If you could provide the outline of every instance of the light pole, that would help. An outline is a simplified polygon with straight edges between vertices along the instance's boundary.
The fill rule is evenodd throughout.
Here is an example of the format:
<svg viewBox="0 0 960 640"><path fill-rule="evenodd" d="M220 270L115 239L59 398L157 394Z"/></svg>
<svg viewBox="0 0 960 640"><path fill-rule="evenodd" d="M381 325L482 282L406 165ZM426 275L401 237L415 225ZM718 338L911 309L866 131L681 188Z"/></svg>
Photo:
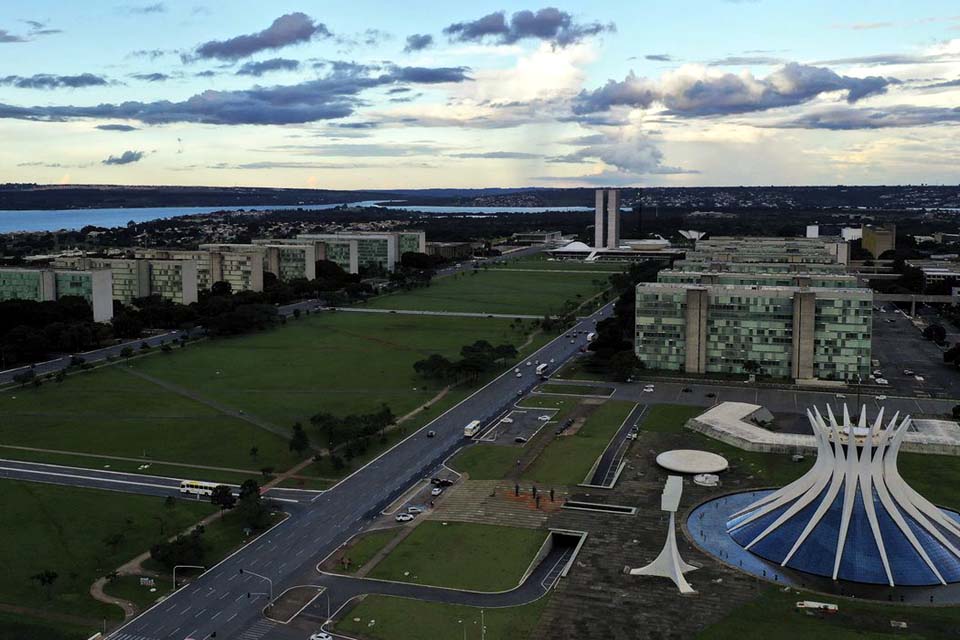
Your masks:
<svg viewBox="0 0 960 640"><path fill-rule="evenodd" d="M269 601L267 607L272 606L273 602L273 581L265 576L261 575L242 568L238 570L241 576L245 573L249 574L264 580L268 582L270 591L269 596L270 601Z"/></svg>
<svg viewBox="0 0 960 640"><path fill-rule="evenodd" d="M205 570L205 566L193 565L176 565L173 569L173 590L175 591L177 587L176 574L177 568L191 568Z"/></svg>

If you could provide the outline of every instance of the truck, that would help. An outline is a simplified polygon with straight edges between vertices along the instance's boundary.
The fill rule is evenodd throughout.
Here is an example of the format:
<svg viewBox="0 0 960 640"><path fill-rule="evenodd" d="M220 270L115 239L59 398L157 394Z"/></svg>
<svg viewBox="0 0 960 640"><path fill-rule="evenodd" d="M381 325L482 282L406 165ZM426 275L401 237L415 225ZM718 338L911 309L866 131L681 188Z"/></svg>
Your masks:
<svg viewBox="0 0 960 640"><path fill-rule="evenodd" d="M473 420L465 426L464 431L464 437L473 437L479 432L481 424L480 420Z"/></svg>
<svg viewBox="0 0 960 640"><path fill-rule="evenodd" d="M587 334L587 343L592 342L596 339L597 335L595 332L591 332Z"/></svg>
<svg viewBox="0 0 960 640"><path fill-rule="evenodd" d="M547 363L543 363L538 365L535 371L537 375L542 378L546 378Z"/></svg>

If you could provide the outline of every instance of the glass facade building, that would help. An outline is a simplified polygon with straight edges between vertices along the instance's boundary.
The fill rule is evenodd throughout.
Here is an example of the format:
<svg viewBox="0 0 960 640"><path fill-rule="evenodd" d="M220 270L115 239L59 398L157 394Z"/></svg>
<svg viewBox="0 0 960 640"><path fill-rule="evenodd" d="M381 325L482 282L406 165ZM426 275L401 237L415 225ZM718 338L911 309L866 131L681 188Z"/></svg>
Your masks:
<svg viewBox="0 0 960 640"><path fill-rule="evenodd" d="M112 276L109 269L92 269L80 271L43 268L38 269L18 268L0 268L0 300L12 300L53 301L65 296L81 297L91 304L94 322L107 322L113 317Z"/></svg>

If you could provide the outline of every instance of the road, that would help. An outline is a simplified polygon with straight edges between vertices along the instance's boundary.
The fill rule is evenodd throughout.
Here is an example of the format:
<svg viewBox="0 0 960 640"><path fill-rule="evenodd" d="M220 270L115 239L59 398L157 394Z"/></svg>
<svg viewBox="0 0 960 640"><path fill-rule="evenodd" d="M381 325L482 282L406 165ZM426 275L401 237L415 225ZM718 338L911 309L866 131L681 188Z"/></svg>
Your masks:
<svg viewBox="0 0 960 640"><path fill-rule="evenodd" d="M274 595L294 585L317 584L319 576L314 567L325 557L365 527L379 512L466 443L462 428L473 419L490 420L540 382L531 372L517 377L512 368L493 381L327 491L316 496L309 504L289 505L296 514L206 572L200 578L108 636L116 640L206 639L216 631L217 637L251 640L293 637L287 629L261 620L259 612L269 599L270 583L248 573L253 571L270 578ZM561 335L530 356L542 361L552 359L561 364L586 345L586 333L594 328L594 321L610 315L612 303L577 324L576 329L582 332L573 340ZM433 430L437 436L428 439L425 432Z"/></svg>

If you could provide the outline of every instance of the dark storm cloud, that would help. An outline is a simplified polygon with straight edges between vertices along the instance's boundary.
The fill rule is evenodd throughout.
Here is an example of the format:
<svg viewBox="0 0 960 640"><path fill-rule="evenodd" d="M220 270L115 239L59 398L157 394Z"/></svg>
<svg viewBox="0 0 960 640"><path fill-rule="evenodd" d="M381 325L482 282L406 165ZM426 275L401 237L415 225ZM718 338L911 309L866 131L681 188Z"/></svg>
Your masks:
<svg viewBox="0 0 960 640"><path fill-rule="evenodd" d="M948 123L960 123L960 107L931 107L907 105L896 105L890 107L866 109L836 108L821 110L771 124L769 128L787 128L841 130L863 130L927 126Z"/></svg>
<svg viewBox="0 0 960 640"><path fill-rule="evenodd" d="M141 151L126 150L119 156L110 156L106 159L102 161L102 165L122 165L134 163L139 161L144 157L145 153Z"/></svg>
<svg viewBox="0 0 960 640"><path fill-rule="evenodd" d="M403 51L408 53L425 49L433 45L434 41L433 36L429 34L414 34L406 37L406 44Z"/></svg>
<svg viewBox="0 0 960 640"><path fill-rule="evenodd" d="M504 10L492 13L473 21L460 22L449 25L443 31L451 40L465 42L480 42L488 40L501 44L512 44L524 39L537 39L550 42L561 47L576 43L588 37L615 30L613 23L605 25L597 22L583 24L576 22L570 14L552 7L546 7L535 12L524 10L513 13L508 23Z"/></svg>
<svg viewBox="0 0 960 640"><path fill-rule="evenodd" d="M193 55L184 56L185 60L213 58L232 61L247 57L262 51L279 49L287 46L306 42L316 37L326 38L332 35L323 23L316 22L304 13L296 12L278 17L268 28L256 33L237 36L226 40L212 40L198 45Z"/></svg>
<svg viewBox="0 0 960 640"><path fill-rule="evenodd" d="M138 130L138 128L133 126L121 124L104 124L95 126L97 129L106 131L129 132Z"/></svg>
<svg viewBox="0 0 960 640"><path fill-rule="evenodd" d="M138 80L150 82L162 82L170 79L172 77L164 73L155 72L151 73L147 73L131 74L131 77Z"/></svg>
<svg viewBox="0 0 960 640"><path fill-rule="evenodd" d="M297 70L301 64L297 60L282 58L273 58L268 60L245 63L236 73L236 75L246 75L259 77L266 73L277 71L290 71Z"/></svg>
<svg viewBox="0 0 960 640"><path fill-rule="evenodd" d="M107 118L138 121L149 124L184 122L231 125L244 124L295 124L348 117L361 102L359 95L365 90L400 83L428 84L469 80L466 67L438 68L390 66L378 75L372 75L364 65L330 65L334 70L324 77L296 84L265 87L259 86L244 90L228 91L207 90L180 102L165 100L150 102L129 101L124 103L83 106L44 106L22 107L0 103L0 118L55 121L62 121L77 118Z"/></svg>
<svg viewBox="0 0 960 640"><path fill-rule="evenodd" d="M0 84L25 89L83 88L93 86L102 86L108 84L107 80L103 77L88 73L66 76L50 74L38 74L28 77L12 75L0 78Z"/></svg>
<svg viewBox="0 0 960 640"><path fill-rule="evenodd" d="M853 103L866 97L884 93L889 86L900 82L895 79L876 76L861 78L842 76L829 69L796 63L789 63L764 78L758 78L727 73L719 76L681 76L666 85L635 76L632 72L622 81L609 80L604 86L592 91L582 91L575 100L573 109L575 114L588 114L606 111L615 106L649 108L655 102L663 103L669 114L688 117L721 115L751 112L801 104L809 101L824 93L838 91L846 92L847 102Z"/></svg>

